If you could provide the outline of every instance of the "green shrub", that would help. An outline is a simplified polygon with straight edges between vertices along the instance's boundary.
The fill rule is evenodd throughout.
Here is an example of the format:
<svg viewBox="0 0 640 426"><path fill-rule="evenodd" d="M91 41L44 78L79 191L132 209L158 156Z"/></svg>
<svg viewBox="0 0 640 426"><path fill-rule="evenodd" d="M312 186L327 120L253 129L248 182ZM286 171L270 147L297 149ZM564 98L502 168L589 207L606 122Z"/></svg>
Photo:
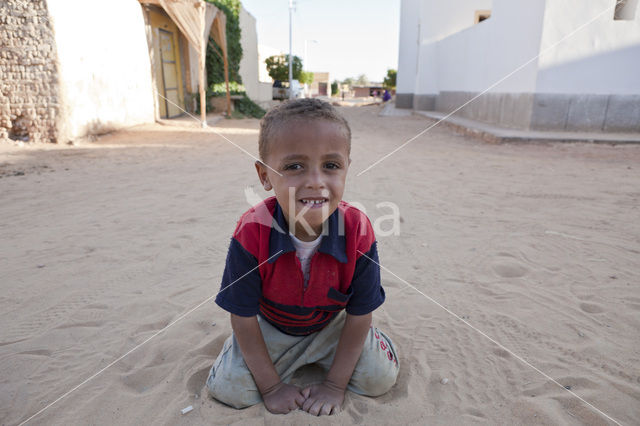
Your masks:
<svg viewBox="0 0 640 426"><path fill-rule="evenodd" d="M339 84L337 81L333 81L335 82L331 83L331 95L333 96L338 94L339 90Z"/></svg>
<svg viewBox="0 0 640 426"><path fill-rule="evenodd" d="M226 15L226 31L229 87L231 95L242 95L242 99L234 100L236 109L232 113L232 118L240 118L244 116L256 118L262 118L266 112L251 100L247 96L239 73L240 63L243 53L241 43L241 32L239 24L239 16L241 5L240 0L205 0L214 5ZM210 85L207 91L207 100L211 97L226 96L226 89L222 51L210 36L206 56L206 62L207 80ZM207 112L211 107L209 102L207 102ZM199 112L199 104L197 114Z"/></svg>
<svg viewBox="0 0 640 426"><path fill-rule="evenodd" d="M241 4L239 0L207 0L223 12L226 16L226 34L228 58L229 77L229 81L242 82L239 74L240 60L241 62L243 52L240 40L241 36L241 32L239 24L239 16ZM224 69L224 65L222 57L222 51L210 36L206 56L207 82L211 83L225 82Z"/></svg>
<svg viewBox="0 0 640 426"><path fill-rule="evenodd" d="M210 85L207 94L209 96L219 97L220 96L226 96L226 82L221 82L219 83L215 83ZM243 85L233 81L230 81L229 84L230 95L243 95L247 93Z"/></svg>
<svg viewBox="0 0 640 426"><path fill-rule="evenodd" d="M243 114L243 115L247 117L256 118L261 119L267 112L254 102L245 94L243 98L235 101L236 110Z"/></svg>

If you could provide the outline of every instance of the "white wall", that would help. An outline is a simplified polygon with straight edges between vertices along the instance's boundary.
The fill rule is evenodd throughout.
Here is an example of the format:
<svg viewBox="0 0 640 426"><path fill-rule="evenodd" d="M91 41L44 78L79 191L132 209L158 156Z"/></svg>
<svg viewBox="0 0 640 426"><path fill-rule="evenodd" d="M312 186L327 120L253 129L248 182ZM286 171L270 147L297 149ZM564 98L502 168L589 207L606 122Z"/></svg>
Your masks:
<svg viewBox="0 0 640 426"><path fill-rule="evenodd" d="M403 0L401 4L401 27L399 59L398 93L434 94L438 93L437 67L438 63L437 48L438 42L448 36L473 26L475 21L475 12L481 10L491 10L493 0ZM414 69L415 73L412 77L409 71Z"/></svg>
<svg viewBox="0 0 640 426"><path fill-rule="evenodd" d="M474 26L475 20L475 12L481 10L492 10L493 0L448 0L448 1L436 0L420 1L421 6L419 14L420 20L420 38L421 44L424 44L439 40L470 27Z"/></svg>
<svg viewBox="0 0 640 426"><path fill-rule="evenodd" d="M472 27L452 35L437 43L437 56L433 60L437 65L437 82L439 91L454 91L481 92L528 62L531 62L493 88L492 92L534 93L537 73L537 55L539 50L545 2L538 0L494 0L491 18Z"/></svg>
<svg viewBox="0 0 640 426"><path fill-rule="evenodd" d="M260 103L271 99L271 95L270 86L268 92L261 87L259 80L259 60L256 25L256 21L254 17L241 7L239 18L241 33L241 43L243 51L243 55L240 64L240 68L239 72L248 96L256 102Z"/></svg>
<svg viewBox="0 0 640 426"><path fill-rule="evenodd" d="M397 85L397 93L414 93L417 78L418 66L418 56L420 19L420 0L401 0L400 23L399 48Z"/></svg>
<svg viewBox="0 0 640 426"><path fill-rule="evenodd" d="M420 77L416 85L416 94L436 94L440 89L439 78L440 74L441 52L439 42L447 37L469 28L474 27L476 10L492 10L493 0L456 0L444 2L431 0L423 3L420 13L420 58L418 66ZM457 71L463 71L459 67L455 66ZM464 57L465 62L468 62L468 58ZM444 51L446 58L448 52Z"/></svg>
<svg viewBox="0 0 640 426"><path fill-rule="evenodd" d="M636 0L634 20L613 20L615 0L590 0L587 8L583 0L475 0L453 0L445 2L436 0L403 0L401 7L401 23L398 93L435 94L443 91L480 92L519 68L523 67L490 91L492 92L529 93L600 94L640 94L640 6ZM474 11L490 8L492 18L473 26ZM575 34L547 51L545 49L575 29ZM604 11L603 15L589 23L595 16Z"/></svg>
<svg viewBox="0 0 640 426"><path fill-rule="evenodd" d="M631 20L613 20L615 0L589 0L590 7L584 7L582 0L547 1L544 19L541 50L553 45L567 34L575 30L574 34L548 51L541 54L536 92L542 93L605 94L640 94L640 5L635 5L635 17Z"/></svg>
<svg viewBox="0 0 640 426"><path fill-rule="evenodd" d="M59 71L63 106L67 125L65 132L69 138L76 138L84 135L154 121L154 105L150 61L141 6L137 1L127 0L48 0L48 7L54 31L60 66Z"/></svg>

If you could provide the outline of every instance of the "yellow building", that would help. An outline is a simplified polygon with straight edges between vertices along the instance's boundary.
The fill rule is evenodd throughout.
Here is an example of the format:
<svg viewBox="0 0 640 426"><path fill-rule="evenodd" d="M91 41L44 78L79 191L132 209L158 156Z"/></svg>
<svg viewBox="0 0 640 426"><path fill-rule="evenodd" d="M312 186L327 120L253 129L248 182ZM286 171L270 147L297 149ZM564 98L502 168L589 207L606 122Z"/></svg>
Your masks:
<svg viewBox="0 0 640 426"><path fill-rule="evenodd" d="M206 89L205 65L207 45L210 35L221 48L225 72L225 78L228 79L228 67L226 45L226 16L210 3L199 0L138 0L143 6L149 52L151 60L152 76L155 93L156 110L159 118L172 118L180 115L185 111L195 111L199 102L200 116L203 126L206 126L204 102ZM230 113L230 97L227 91L227 112Z"/></svg>
<svg viewBox="0 0 640 426"><path fill-rule="evenodd" d="M187 71L183 76L183 69L191 67L188 58L188 43L169 16L161 8L154 6L147 6L146 12L152 35L151 40L151 55L157 98L158 111L160 118L171 118L183 114L182 110L186 108L185 103L185 91L198 92L187 85L186 77L190 75Z"/></svg>

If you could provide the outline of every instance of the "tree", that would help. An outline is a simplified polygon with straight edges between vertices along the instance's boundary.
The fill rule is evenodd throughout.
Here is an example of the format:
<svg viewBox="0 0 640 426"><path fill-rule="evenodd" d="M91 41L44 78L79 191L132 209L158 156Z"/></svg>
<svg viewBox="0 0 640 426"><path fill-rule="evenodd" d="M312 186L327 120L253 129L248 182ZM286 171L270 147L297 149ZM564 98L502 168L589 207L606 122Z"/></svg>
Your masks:
<svg viewBox="0 0 640 426"><path fill-rule="evenodd" d="M338 80L334 80L331 84L331 95L333 96L338 94L339 90L339 84L340 84Z"/></svg>
<svg viewBox="0 0 640 426"><path fill-rule="evenodd" d="M360 74L356 80L355 84L363 86L367 86L371 83L365 74Z"/></svg>
<svg viewBox="0 0 640 426"><path fill-rule="evenodd" d="M269 75L272 79L282 81L288 81L289 77L289 55L277 55L267 58L265 61ZM293 57L292 70L292 78L296 80L300 80L300 74L302 70L302 61L299 57L294 55Z"/></svg>
<svg viewBox="0 0 640 426"><path fill-rule="evenodd" d="M348 85L349 89L355 84L355 80L351 77L344 79L341 84Z"/></svg>
<svg viewBox="0 0 640 426"><path fill-rule="evenodd" d="M386 89L393 89L396 87L397 71L398 70L392 69L388 69L387 72L387 76L384 78L383 85Z"/></svg>
<svg viewBox="0 0 640 426"><path fill-rule="evenodd" d="M301 84L306 84L310 85L312 84L314 79L314 75L313 72L305 71L301 71L298 80L299 80ZM288 72L288 67L287 69L287 74Z"/></svg>

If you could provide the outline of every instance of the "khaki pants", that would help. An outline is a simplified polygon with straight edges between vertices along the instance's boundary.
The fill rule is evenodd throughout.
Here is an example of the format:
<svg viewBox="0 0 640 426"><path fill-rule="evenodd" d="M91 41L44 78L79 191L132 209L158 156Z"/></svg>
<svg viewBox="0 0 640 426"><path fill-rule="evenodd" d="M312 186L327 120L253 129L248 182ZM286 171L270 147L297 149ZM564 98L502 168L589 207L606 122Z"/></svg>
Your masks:
<svg viewBox="0 0 640 426"><path fill-rule="evenodd" d="M308 364L319 364L326 372L330 368L347 314L343 310L324 329L307 336L292 336L281 332L258 315L258 321L272 361L278 374L284 382L288 383L297 369ZM220 354L211 368L207 383L210 395L221 402L236 408L243 408L260 403L262 399L251 374L246 364L233 333L226 341ZM386 393L395 383L399 370L399 366L396 349L390 339L376 327L371 327L365 341L363 349L348 386L348 390L362 395L377 396Z"/></svg>

